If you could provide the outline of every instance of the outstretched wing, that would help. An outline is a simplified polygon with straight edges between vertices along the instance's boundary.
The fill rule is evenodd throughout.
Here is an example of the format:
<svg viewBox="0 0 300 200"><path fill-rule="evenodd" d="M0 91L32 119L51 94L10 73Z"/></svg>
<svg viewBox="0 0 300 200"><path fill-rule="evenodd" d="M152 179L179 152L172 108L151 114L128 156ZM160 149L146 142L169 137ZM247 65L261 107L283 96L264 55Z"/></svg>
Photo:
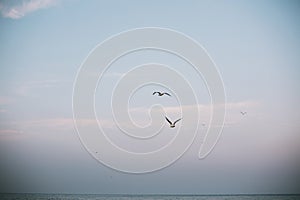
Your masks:
<svg viewBox="0 0 300 200"><path fill-rule="evenodd" d="M165 92L163 94L170 96L171 96L169 93Z"/></svg>
<svg viewBox="0 0 300 200"><path fill-rule="evenodd" d="M172 123L166 116L165 118L168 122L171 126L172 124Z"/></svg>
<svg viewBox="0 0 300 200"><path fill-rule="evenodd" d="M179 121L183 118L181 118L177 120L174 122L174 125Z"/></svg>
<svg viewBox="0 0 300 200"><path fill-rule="evenodd" d="M157 93L160 93L158 92L153 92L153 96L154 95Z"/></svg>

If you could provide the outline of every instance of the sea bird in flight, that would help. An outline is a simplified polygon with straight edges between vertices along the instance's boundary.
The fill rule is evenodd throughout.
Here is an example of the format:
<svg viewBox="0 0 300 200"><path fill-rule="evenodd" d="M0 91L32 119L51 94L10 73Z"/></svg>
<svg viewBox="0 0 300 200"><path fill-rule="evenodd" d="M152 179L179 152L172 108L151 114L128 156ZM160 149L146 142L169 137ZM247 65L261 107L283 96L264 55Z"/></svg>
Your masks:
<svg viewBox="0 0 300 200"><path fill-rule="evenodd" d="M240 111L242 112L239 112L243 115L247 114L247 112Z"/></svg>
<svg viewBox="0 0 300 200"><path fill-rule="evenodd" d="M161 96L166 95L171 96L169 93L165 92L159 92L155 91L157 92L153 92L153 95L158 94L158 96Z"/></svg>
<svg viewBox="0 0 300 200"><path fill-rule="evenodd" d="M165 118L168 122L170 124L170 128L175 128L175 124L182 119L183 118L181 118L177 120L172 123L166 116Z"/></svg>

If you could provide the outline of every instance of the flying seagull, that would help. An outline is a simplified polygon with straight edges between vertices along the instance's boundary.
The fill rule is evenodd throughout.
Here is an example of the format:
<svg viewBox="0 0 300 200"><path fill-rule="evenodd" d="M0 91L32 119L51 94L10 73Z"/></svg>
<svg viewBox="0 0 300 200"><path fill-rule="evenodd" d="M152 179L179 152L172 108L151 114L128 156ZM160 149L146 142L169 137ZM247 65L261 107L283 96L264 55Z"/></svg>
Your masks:
<svg viewBox="0 0 300 200"><path fill-rule="evenodd" d="M169 93L165 92L159 92L155 91L157 92L153 92L153 95L158 94L158 96L161 96L166 95L171 96Z"/></svg>
<svg viewBox="0 0 300 200"><path fill-rule="evenodd" d="M175 124L179 121L181 120L181 118L177 120L172 123L166 116L165 118L168 122L170 124L170 128L175 128Z"/></svg>
<svg viewBox="0 0 300 200"><path fill-rule="evenodd" d="M239 112L243 115L247 114L247 112L240 111L242 112Z"/></svg>

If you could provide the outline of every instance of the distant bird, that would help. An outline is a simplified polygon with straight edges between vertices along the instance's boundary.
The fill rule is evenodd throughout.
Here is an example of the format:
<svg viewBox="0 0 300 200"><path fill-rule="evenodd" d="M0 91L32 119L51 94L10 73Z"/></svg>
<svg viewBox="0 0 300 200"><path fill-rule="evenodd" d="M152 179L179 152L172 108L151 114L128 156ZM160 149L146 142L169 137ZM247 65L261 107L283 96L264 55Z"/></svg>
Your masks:
<svg viewBox="0 0 300 200"><path fill-rule="evenodd" d="M240 111L242 112L239 112L243 115L247 114L247 112Z"/></svg>
<svg viewBox="0 0 300 200"><path fill-rule="evenodd" d="M202 126L205 126L205 123L202 123Z"/></svg>
<svg viewBox="0 0 300 200"><path fill-rule="evenodd" d="M181 118L177 120L172 123L166 116L165 118L168 122L170 124L170 128L175 128L175 124L179 121L181 120Z"/></svg>
<svg viewBox="0 0 300 200"><path fill-rule="evenodd" d="M157 92L153 92L153 95L158 94L158 96L161 96L166 95L171 96L169 93L165 92L159 92L155 91Z"/></svg>

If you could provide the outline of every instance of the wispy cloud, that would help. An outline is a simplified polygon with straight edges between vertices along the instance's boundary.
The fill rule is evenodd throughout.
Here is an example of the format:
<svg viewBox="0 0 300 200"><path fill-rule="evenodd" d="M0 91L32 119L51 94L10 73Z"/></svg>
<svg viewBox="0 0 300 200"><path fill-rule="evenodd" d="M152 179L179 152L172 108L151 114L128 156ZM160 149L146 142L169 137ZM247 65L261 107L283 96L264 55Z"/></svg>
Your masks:
<svg viewBox="0 0 300 200"><path fill-rule="evenodd" d="M183 111L186 113L192 112L196 110L200 111L199 112L199 121L203 123L209 123L211 115L212 115L212 108L216 109L217 110L222 108L224 104L209 105L211 104L196 104L194 105L170 106L166 107L163 108L167 115L180 117L177 115ZM257 108L261 105L261 103L256 101L252 101L248 100L250 101L230 102L226 103L226 111L225 126L233 125L239 123L241 118L240 110L241 111L246 111L253 114L257 112ZM129 109L129 112L140 114L138 113L145 113L149 112L149 108L143 107L137 107Z"/></svg>
<svg viewBox="0 0 300 200"><path fill-rule="evenodd" d="M3 109L0 109L0 113L7 113L7 110Z"/></svg>
<svg viewBox="0 0 300 200"><path fill-rule="evenodd" d="M22 130L12 129L0 129L0 140L4 140L2 139L7 140L7 139L9 140L14 139L12 140L24 138L25 135L24 135Z"/></svg>
<svg viewBox="0 0 300 200"><path fill-rule="evenodd" d="M43 80L39 81L31 81L23 83L23 84L16 89L16 93L19 95L23 96L27 96L30 92L32 90L40 88L49 88L61 86L61 84L65 83L67 81L55 80Z"/></svg>
<svg viewBox="0 0 300 200"><path fill-rule="evenodd" d="M10 104L15 100L13 98L5 96L0 96L0 105L5 105Z"/></svg>
<svg viewBox="0 0 300 200"><path fill-rule="evenodd" d="M38 119L9 122L5 125L12 127L19 127L20 129L30 131L35 130L39 130L39 131L43 130L47 130L64 131L75 130L75 123L73 118L48 118L46 119ZM87 126L96 125L99 123L98 122L104 127L109 128L113 125L113 121L112 120L104 119L100 119L97 121L96 119L90 119L87 118L83 119L76 119L76 123L81 126Z"/></svg>
<svg viewBox="0 0 300 200"><path fill-rule="evenodd" d="M18 134L22 133L22 131L13 129L0 129L0 135L7 135Z"/></svg>
<svg viewBox="0 0 300 200"><path fill-rule="evenodd" d="M21 121L9 122L4 130L0 130L0 134L1 133L6 135L10 133L21 133L14 129L15 127L26 132L42 132L42 130L61 131L70 131L75 130L75 123L73 118L65 117L67 118L55 118L39 119L27 120ZM258 109L261 104L259 102L251 101L244 101L242 102L234 102L226 104L227 109L227 113L225 122L225 126L231 126L237 124L241 121L241 116L240 111L245 109L249 112L249 116L252 113L257 113ZM174 106L164 107L164 110L168 116L173 117L178 117L178 113L180 113L182 108L187 113L191 112L198 108L200 113L198 122L208 124L210 120L211 114L211 104L198 104L196 105L192 105ZM76 119L77 125L82 126L93 126L99 124L104 128L112 129L116 127L115 120L108 118L98 119L100 120L86 118L84 119ZM148 118L144 117L144 114L149 112L149 108L143 107L130 108L129 111L143 117L138 117L138 123L145 124L149 122ZM188 126L189 120L189 114L185 117ZM215 105L216 110L220 108L220 105ZM125 123L121 126L126 126L129 125ZM164 120L163 118L153 120Z"/></svg>
<svg viewBox="0 0 300 200"><path fill-rule="evenodd" d="M2 1L0 4L0 11L3 17L14 19L19 19L23 17L28 14L38 10L47 8L58 4L58 0L22 0L20 1Z"/></svg>
<svg viewBox="0 0 300 200"><path fill-rule="evenodd" d="M24 122L24 125L28 128L36 128L60 130L75 130L75 123L73 119L73 118L51 118L49 119L33 120ZM96 119L78 119L76 122L82 126L88 126L92 125L97 124L97 123Z"/></svg>

